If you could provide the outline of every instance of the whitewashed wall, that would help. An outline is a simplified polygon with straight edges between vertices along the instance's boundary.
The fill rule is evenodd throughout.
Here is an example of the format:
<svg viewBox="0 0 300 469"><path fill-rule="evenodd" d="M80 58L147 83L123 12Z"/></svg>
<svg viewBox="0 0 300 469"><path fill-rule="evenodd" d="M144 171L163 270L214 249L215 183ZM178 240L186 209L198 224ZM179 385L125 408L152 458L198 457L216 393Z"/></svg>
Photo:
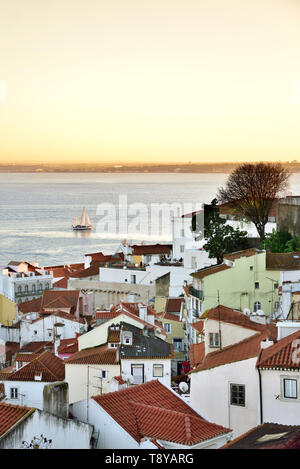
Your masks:
<svg viewBox="0 0 300 469"><path fill-rule="evenodd" d="M190 403L195 408L207 419L217 424L222 425L233 430L235 437L239 436L260 423L258 373L255 367L257 357L221 366L207 370L197 372L190 375L191 380ZM245 385L246 389L246 407L230 405L230 383Z"/></svg>

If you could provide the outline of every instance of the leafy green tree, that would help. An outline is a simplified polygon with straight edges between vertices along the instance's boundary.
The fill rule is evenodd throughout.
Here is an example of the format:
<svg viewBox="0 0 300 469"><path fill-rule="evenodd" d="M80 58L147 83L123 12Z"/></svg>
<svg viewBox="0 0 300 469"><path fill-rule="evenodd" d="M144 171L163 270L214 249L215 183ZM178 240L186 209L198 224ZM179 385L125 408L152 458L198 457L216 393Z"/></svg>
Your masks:
<svg viewBox="0 0 300 469"><path fill-rule="evenodd" d="M286 242L286 246L284 252L291 252L300 251L300 237L298 236L295 237Z"/></svg>
<svg viewBox="0 0 300 469"><path fill-rule="evenodd" d="M209 254L209 258L216 258L218 265L222 263L225 254L245 248L247 232L232 228L229 224L226 224L226 220L220 217L216 198L211 203L211 205L206 207L204 218L204 238L206 242L203 247ZM196 232L201 229L196 223L195 219L193 216L191 230Z"/></svg>
<svg viewBox="0 0 300 469"><path fill-rule="evenodd" d="M286 252L287 244L292 238L291 234L289 232L285 231L277 231L273 230L272 233L270 233L266 234L265 241L260 244L260 248L262 249L266 249L266 251L274 253L281 253Z"/></svg>

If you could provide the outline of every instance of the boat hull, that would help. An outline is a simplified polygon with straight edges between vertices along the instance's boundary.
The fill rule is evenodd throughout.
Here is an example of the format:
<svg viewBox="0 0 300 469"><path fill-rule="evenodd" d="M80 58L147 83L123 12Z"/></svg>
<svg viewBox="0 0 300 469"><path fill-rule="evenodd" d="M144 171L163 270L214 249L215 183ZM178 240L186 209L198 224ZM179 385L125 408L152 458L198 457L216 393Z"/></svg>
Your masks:
<svg viewBox="0 0 300 469"><path fill-rule="evenodd" d="M93 229L94 228L90 225L85 226L79 225L75 226L73 225L72 227L73 231L88 231Z"/></svg>

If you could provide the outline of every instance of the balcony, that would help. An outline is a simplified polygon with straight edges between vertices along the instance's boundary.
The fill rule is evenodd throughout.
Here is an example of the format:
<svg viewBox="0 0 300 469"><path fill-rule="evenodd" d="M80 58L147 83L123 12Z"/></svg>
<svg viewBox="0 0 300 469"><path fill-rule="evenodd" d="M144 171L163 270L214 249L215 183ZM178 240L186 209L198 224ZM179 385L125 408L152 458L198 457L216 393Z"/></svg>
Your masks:
<svg viewBox="0 0 300 469"><path fill-rule="evenodd" d="M204 294L203 290L199 290L191 286L189 288L189 292L191 296L198 298L199 300L203 300L204 296Z"/></svg>

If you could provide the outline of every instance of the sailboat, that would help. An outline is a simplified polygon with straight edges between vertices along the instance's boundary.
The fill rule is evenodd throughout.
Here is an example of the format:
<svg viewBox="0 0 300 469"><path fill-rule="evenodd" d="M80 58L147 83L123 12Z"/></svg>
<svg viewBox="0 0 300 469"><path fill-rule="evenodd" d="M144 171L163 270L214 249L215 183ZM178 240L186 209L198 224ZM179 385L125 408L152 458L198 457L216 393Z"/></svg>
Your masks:
<svg viewBox="0 0 300 469"><path fill-rule="evenodd" d="M75 216L75 220L74 225L72 225L73 230L78 231L92 230L93 228L90 221L88 214L85 209L84 207L83 210L81 219L81 223L79 225L78 223L77 215Z"/></svg>

